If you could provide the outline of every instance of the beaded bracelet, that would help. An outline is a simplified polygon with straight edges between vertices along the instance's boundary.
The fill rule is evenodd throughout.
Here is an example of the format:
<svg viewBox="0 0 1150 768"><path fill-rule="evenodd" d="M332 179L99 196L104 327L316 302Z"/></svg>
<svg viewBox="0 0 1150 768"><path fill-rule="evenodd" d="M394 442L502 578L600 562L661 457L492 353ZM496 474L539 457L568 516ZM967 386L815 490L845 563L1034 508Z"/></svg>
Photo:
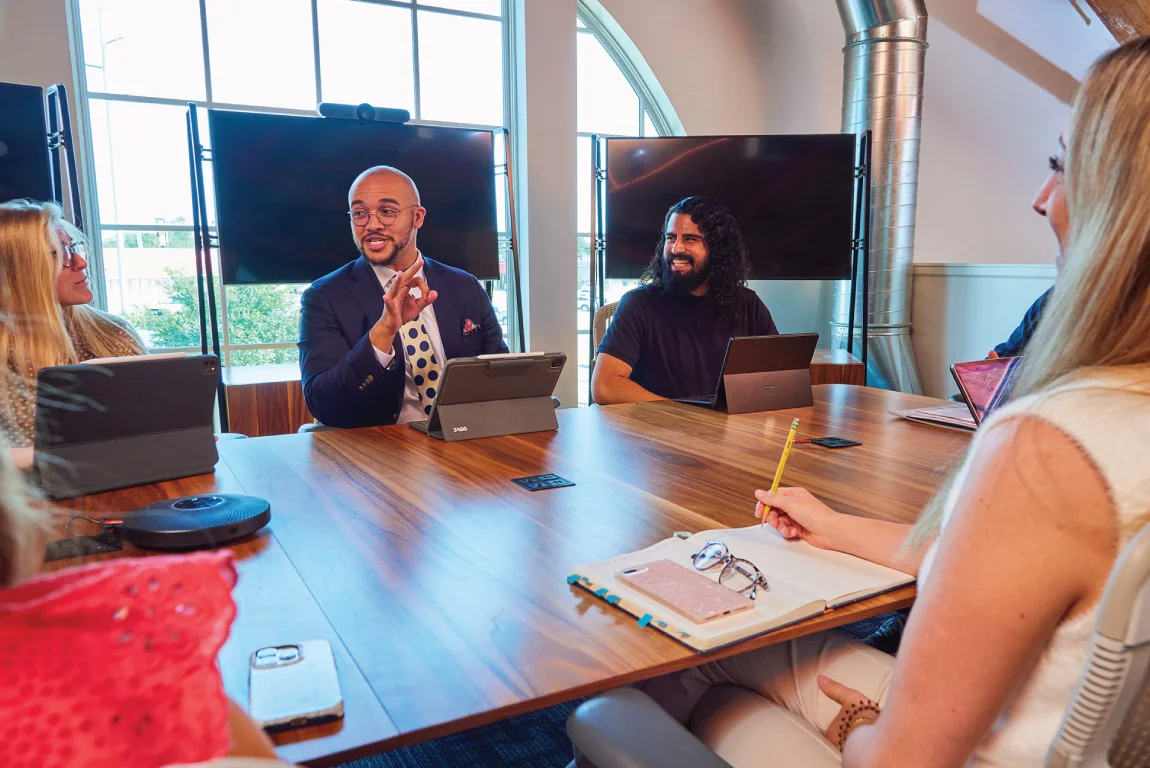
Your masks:
<svg viewBox="0 0 1150 768"><path fill-rule="evenodd" d="M874 723L880 713L878 703L868 699L863 702L851 705L840 723L837 741L837 746L841 752L847 739L854 728L862 723Z"/></svg>

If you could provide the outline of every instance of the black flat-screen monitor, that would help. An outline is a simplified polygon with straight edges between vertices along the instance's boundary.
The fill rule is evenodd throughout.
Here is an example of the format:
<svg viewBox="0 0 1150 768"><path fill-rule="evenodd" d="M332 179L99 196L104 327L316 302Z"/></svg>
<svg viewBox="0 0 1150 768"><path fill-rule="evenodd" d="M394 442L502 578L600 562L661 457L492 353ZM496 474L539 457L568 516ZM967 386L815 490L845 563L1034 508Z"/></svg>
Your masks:
<svg viewBox="0 0 1150 768"><path fill-rule="evenodd" d="M212 110L208 114L222 272L224 284L309 283L358 257L348 216L348 189L360 172L375 165L391 165L407 173L415 181L428 214L416 240L423 255L467 271L482 280L499 278L493 139L492 131Z"/></svg>
<svg viewBox="0 0 1150 768"><path fill-rule="evenodd" d="M24 197L39 201L52 200L52 188L49 164L45 104L42 87L0 83L0 203Z"/></svg>
<svg viewBox="0 0 1150 768"><path fill-rule="evenodd" d="M752 262L752 279L849 279L853 233L853 206L856 137L848 134L820 135L630 138L607 138L607 179L605 218L606 278L631 280L640 276L660 245L665 213L675 202L690 196L711 196L723 203L737 220Z"/></svg>

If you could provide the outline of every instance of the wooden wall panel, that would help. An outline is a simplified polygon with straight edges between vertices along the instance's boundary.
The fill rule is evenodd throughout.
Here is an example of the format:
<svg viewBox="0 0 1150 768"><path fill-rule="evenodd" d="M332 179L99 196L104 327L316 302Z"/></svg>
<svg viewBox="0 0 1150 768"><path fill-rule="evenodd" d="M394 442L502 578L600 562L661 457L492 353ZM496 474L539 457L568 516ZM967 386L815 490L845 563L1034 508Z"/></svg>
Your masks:
<svg viewBox="0 0 1150 768"><path fill-rule="evenodd" d="M295 433L301 425L314 421L304 400L298 366L293 364L224 368L224 377L229 413L229 431L255 437Z"/></svg>
<svg viewBox="0 0 1150 768"><path fill-rule="evenodd" d="M866 376L865 369L860 360L841 349L836 350L820 349L815 352L810 370L812 384L848 384L866 386Z"/></svg>

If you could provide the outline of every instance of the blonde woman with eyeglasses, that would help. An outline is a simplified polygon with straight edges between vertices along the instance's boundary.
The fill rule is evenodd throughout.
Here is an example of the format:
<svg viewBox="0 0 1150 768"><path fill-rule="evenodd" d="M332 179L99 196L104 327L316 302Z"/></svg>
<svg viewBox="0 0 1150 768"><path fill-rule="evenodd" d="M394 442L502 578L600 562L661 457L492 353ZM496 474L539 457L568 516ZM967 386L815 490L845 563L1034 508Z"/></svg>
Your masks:
<svg viewBox="0 0 1150 768"><path fill-rule="evenodd" d="M7 360L6 375L0 383L0 443L20 450L33 444L36 372L45 367L74 363L95 358L146 354L145 346L132 327L124 321L87 305L94 298L88 283L86 253L82 234L63 218L61 210L56 204L21 200L0 204L0 359Z"/></svg>
<svg viewBox="0 0 1150 768"><path fill-rule="evenodd" d="M846 552L918 575L919 593L896 659L836 633L825 633L754 651L646 682L639 686L736 768L1041 766L1084 668L1101 594L1118 553L1150 517L1150 38L1145 37L1123 45L1096 62L1078 94L1070 127L1051 162L1047 215L1068 216L1069 236L1060 276L1028 351L1014 401L997 411L977 432L964 462L913 527L837 513L802 489L757 493L757 510L782 537Z"/></svg>

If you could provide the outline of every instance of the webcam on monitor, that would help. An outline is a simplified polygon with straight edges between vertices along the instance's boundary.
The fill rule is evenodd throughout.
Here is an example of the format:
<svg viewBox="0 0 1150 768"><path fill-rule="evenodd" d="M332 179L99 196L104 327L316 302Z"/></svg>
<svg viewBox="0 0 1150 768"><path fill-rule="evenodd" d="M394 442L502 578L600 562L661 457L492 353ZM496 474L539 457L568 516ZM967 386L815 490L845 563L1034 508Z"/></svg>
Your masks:
<svg viewBox="0 0 1150 768"><path fill-rule="evenodd" d="M410 111L402 109L375 107L367 102L356 105L338 104L323 102L317 105L317 111L322 117L357 120L362 123L372 122L407 123L410 119Z"/></svg>

